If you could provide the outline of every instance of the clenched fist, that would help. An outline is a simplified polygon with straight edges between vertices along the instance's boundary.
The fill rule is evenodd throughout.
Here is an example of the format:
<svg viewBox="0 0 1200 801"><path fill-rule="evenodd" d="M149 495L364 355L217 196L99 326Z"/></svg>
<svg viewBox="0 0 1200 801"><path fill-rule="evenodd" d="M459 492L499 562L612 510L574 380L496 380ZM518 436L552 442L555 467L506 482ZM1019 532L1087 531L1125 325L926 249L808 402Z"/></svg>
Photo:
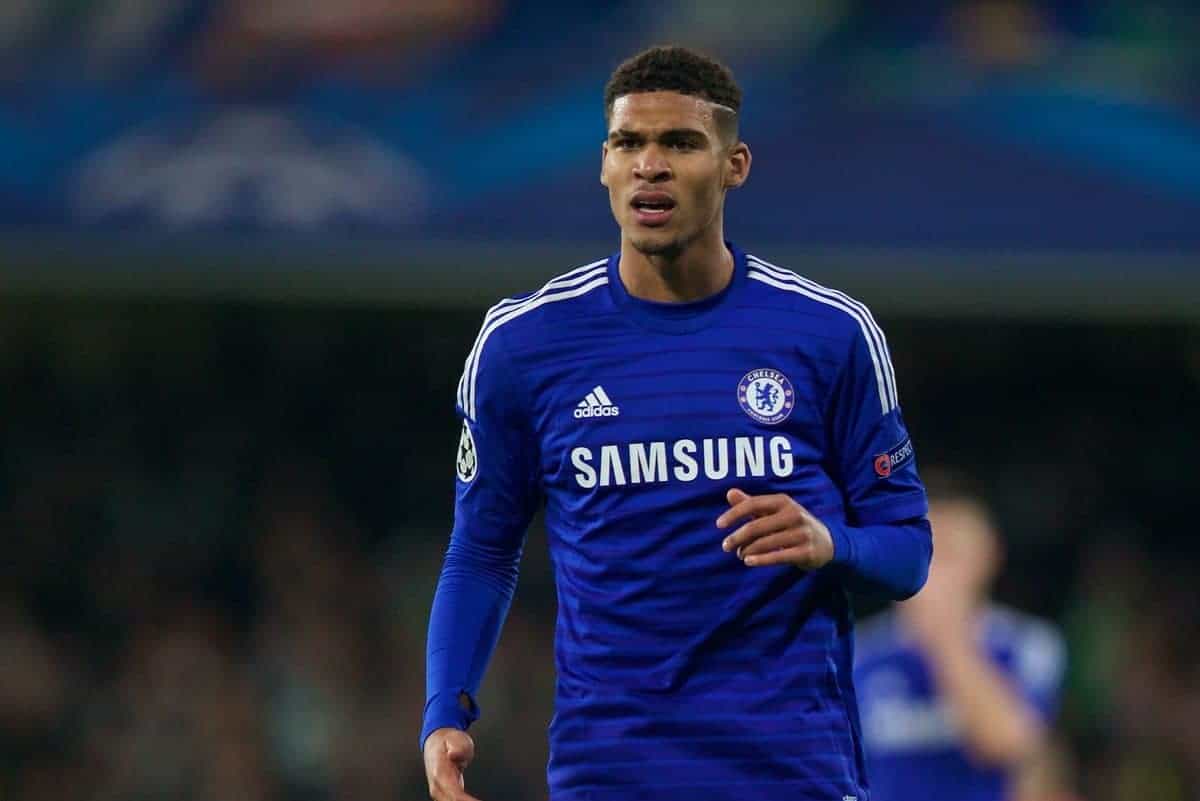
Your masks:
<svg viewBox="0 0 1200 801"><path fill-rule="evenodd" d="M455 728L441 728L432 732L426 739L423 752L430 796L435 801L480 801L466 792L463 773L474 757L474 741L466 732Z"/></svg>

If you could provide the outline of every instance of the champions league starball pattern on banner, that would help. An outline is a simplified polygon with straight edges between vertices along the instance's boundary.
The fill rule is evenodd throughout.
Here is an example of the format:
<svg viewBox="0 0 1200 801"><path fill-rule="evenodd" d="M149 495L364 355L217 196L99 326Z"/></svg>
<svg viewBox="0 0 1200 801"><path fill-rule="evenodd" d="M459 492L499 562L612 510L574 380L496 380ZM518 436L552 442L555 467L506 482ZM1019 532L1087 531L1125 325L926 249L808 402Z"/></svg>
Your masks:
<svg viewBox="0 0 1200 801"><path fill-rule="evenodd" d="M739 406L753 419L766 425L775 425L787 419L795 405L795 395L793 386L787 377L779 371L764 368L751 371L742 378L738 385L737 394Z"/></svg>
<svg viewBox="0 0 1200 801"><path fill-rule="evenodd" d="M122 258L99 258L89 236L115 235L114 244L190 235L229 237L206 262L222 275L261 255L254 244L238 259L224 258L224 248L262 242L283 249L280 270L309 270L315 257L342 276L372 276L371 259L336 259L343 243L391 258L395 248L417 243L493 290L503 287L487 259L464 258L459 247L493 241L509 260L508 246L607 242L612 230L595 177L594 139L602 133L602 86L615 53L644 44L616 3L451 3L457 10L422 36L422 55L413 59L410 3L325 3L328 13L309 17L306 3L231 3L224 0L11 0L0 5L0 56L7 92L0 104L0 229L58 252L68 245L99 271L122 272ZM756 159L765 166L728 210L725 228L743 239L797 248L848 249L880 286L908 286L895 267L912 259L932 271L926 280L970 289L997 267L997 252L1065 250L1085 257L1114 248L1162 255L1164 264L1138 263L1174 286L1183 272L1172 267L1181 249L1189 266L1200 248L1200 129L1195 108L1194 48L1164 39L1149 47L1158 68L1185 80L1142 80L1148 43L1111 34L1106 3L1054 3L1078 10L1044 18L1065 54L1023 74L1016 87L975 80L971 65L947 56L936 25L898 25L885 48L900 76L864 98L865 114L847 115L839 93L823 91L825 75L851 70L879 44L866 27L815 26L813 47L755 47L744 88L756 98L805 96L805 103L764 103L745 119ZM1022 271L1022 281L1068 281L1080 264L1057 257ZM1196 3L1145 3L1177 30L1194 30ZM1113 58L1104 76L1079 82L1075 72L1099 46ZM821 169L831 148L853 136L856 157ZM822 200L820 214L794 214L797 187ZM979 259L930 259L915 250L978 250ZM555 200L553 230L528 209L544 204L548 188ZM781 17L804 26L804 4L777 3ZM251 28L265 37L251 59L238 55ZM923 51L945 55L942 71L903 54ZM185 270L182 260L145 257L157 272ZM531 160L527 131L552 129ZM745 35L725 29L712 44L718 53ZM563 32L566 24L604 47L581 47ZM527 268L530 278L552 268L548 256ZM12 246L6 237L0 270L10 267ZM948 206L947 192L979 200ZM502 103L519 84L522 102ZM964 91L945 92L946 81L959 81ZM829 36L847 46L815 46Z"/></svg>

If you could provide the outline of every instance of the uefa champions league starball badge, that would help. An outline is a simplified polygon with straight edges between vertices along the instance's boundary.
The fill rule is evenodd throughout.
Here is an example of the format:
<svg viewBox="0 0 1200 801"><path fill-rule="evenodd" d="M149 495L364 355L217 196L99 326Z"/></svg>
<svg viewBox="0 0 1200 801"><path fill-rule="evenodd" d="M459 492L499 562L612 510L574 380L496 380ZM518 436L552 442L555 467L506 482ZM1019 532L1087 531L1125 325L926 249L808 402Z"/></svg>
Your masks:
<svg viewBox="0 0 1200 801"><path fill-rule="evenodd" d="M468 422L464 419L456 460L456 472L459 479L464 482L471 482L477 473L478 461L476 449L472 433Z"/></svg>
<svg viewBox="0 0 1200 801"><path fill-rule="evenodd" d="M752 419L767 425L775 425L785 420L791 413L795 404L795 395L793 386L787 377L779 371L764 368L754 370L746 374L738 384L737 395L739 405Z"/></svg>

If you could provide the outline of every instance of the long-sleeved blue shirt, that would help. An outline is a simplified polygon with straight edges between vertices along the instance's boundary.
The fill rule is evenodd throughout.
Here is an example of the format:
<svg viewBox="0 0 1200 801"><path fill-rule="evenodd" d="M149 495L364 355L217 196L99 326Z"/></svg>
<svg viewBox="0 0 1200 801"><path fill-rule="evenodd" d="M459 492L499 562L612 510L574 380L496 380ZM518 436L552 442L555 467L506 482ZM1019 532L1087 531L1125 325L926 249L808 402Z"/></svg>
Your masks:
<svg viewBox="0 0 1200 801"><path fill-rule="evenodd" d="M734 276L723 292L693 304L658 304L631 297L620 281L617 256L572 270L532 294L503 301L489 310L465 366L456 403L464 424L459 447L455 524L431 615L427 656L427 701L421 739L440 726L467 727L479 714L475 696L513 594L525 528L543 502L559 598L556 638L557 687L548 776L553 801L660 798L869 800L853 682L852 624L847 591L863 589L903 599L923 585L931 553L926 501L902 418L887 342L865 305L732 247ZM733 486L751 494L786 493L827 524L834 542L834 562L813 572L788 566L750 567L720 548L725 532L714 525Z"/></svg>

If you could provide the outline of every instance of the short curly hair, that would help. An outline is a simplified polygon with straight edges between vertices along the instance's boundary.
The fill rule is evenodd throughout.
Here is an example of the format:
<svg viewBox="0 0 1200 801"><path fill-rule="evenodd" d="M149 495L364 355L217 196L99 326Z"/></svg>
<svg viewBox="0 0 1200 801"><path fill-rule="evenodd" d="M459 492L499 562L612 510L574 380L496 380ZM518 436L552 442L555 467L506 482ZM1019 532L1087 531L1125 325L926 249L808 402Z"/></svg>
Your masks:
<svg viewBox="0 0 1200 801"><path fill-rule="evenodd" d="M610 119L614 103L620 97L632 93L662 91L670 91L700 97L732 111L717 116L723 134L731 134L736 138L738 115L741 109L743 94L730 69L723 64L703 54L682 46L665 45L650 48L631 57L618 66L606 84L604 95L606 120Z"/></svg>

